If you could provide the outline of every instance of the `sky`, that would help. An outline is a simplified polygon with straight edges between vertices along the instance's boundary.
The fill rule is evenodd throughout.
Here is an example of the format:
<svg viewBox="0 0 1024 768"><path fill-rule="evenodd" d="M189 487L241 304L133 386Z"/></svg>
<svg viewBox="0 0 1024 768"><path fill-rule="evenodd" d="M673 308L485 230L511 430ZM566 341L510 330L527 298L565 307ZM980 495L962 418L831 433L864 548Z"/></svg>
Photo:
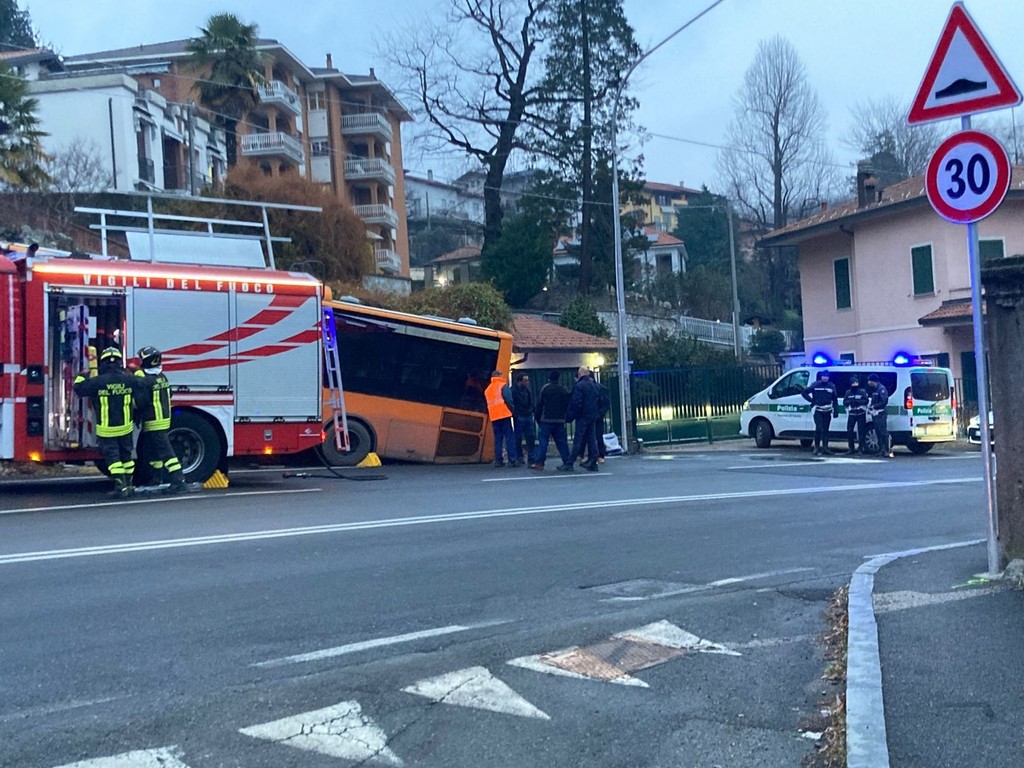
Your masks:
<svg viewBox="0 0 1024 768"><path fill-rule="evenodd" d="M892 96L909 103L915 94L952 4L947 0L727 0L650 56L633 77L633 90L640 103L636 121L652 135L643 149L648 180L721 190L714 145L720 145L735 111L734 96L761 40L780 34L792 43L806 67L809 85L815 90L829 117L829 143L838 161L852 168L859 154L843 143L851 120L851 107L866 100ZM20 0L44 40L64 56L191 37L213 12L230 12L259 25L262 36L277 39L308 65L322 66L327 52L333 53L334 66L350 74L367 73L371 66L385 83L398 82L379 48L387 31L441 16L447 0L113 0ZM968 0L965 5L1018 85L1024 85L1024 3L1019 0ZM647 51L710 4L711 0L624 0L625 13L642 48ZM438 178L451 178L460 171L451 159L424 151L407 138L404 143L406 169L422 174L431 169Z"/></svg>

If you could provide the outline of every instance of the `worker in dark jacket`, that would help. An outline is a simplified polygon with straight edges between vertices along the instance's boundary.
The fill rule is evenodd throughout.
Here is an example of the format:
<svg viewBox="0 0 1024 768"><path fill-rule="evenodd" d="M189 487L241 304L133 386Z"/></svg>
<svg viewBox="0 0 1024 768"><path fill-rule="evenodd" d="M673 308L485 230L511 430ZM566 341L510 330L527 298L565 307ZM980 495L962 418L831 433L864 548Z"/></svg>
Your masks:
<svg viewBox="0 0 1024 768"><path fill-rule="evenodd" d="M133 493L132 476L134 471L133 448L133 417L134 399L140 388L137 380L124 369L122 352L117 347L108 347L101 351L97 376L90 378L87 371L78 374L73 383L74 390L80 397L89 398L93 407L95 423L95 433L109 474L116 484L112 495L118 498L127 498Z"/></svg>
<svg viewBox="0 0 1024 768"><path fill-rule="evenodd" d="M529 378L527 373L517 373L514 379L514 384L512 388L514 437L517 451L517 460L527 463L531 460L535 449L536 435L535 408L533 395L529 385Z"/></svg>
<svg viewBox="0 0 1024 768"><path fill-rule="evenodd" d="M598 412L599 391L596 384L589 376L590 372L588 366L581 366L578 370L577 378L571 394L566 416L567 421L574 420L574 440L569 462L556 468L561 471L573 471L575 461L582 455L584 447L589 451L590 460L584 467L590 471L598 471L596 435L595 429Z"/></svg>
<svg viewBox="0 0 1024 768"><path fill-rule="evenodd" d="M823 370L818 373L818 377L815 383L803 390L802 396L811 403L814 422L813 455L817 456L826 455L831 453L828 447L830 423L833 417L838 417L838 398L835 386L829 380L829 371Z"/></svg>
<svg viewBox="0 0 1024 768"><path fill-rule="evenodd" d="M603 463L607 454L607 449L603 437L605 430L605 419L610 407L610 395L608 389L604 384L597 380L592 370L589 375L592 381L594 381L598 390L598 403L597 407L598 413L595 422L595 438L598 451L596 458L598 463ZM588 459L593 460L595 457L588 455Z"/></svg>
<svg viewBox="0 0 1024 768"><path fill-rule="evenodd" d="M141 385L138 407L138 418L142 425L137 447L138 461L146 467L148 478L161 484L165 479L169 483L166 493L173 494L184 492L186 486L181 465L171 445L169 438L172 411L170 382L162 370L162 353L154 347L147 346L138 351L141 367L135 374Z"/></svg>
<svg viewBox="0 0 1024 768"><path fill-rule="evenodd" d="M570 397L569 393L561 383L559 373L553 370L548 377L548 381L539 394L535 415L538 426L538 443L537 448L531 459L530 469L542 471L547 455L549 440L553 439L562 461L562 465L570 465L570 452L567 440L566 423L566 414Z"/></svg>
<svg viewBox="0 0 1024 768"><path fill-rule="evenodd" d="M845 394L843 404L848 416L847 421L848 453L855 453L855 432L859 442L859 449L860 453L865 453L865 442L864 438L867 416L867 409L869 398L867 391L859 385L859 379L857 375L853 375L850 380L850 387Z"/></svg>
<svg viewBox="0 0 1024 768"><path fill-rule="evenodd" d="M869 400L868 412L871 417L873 427L878 440L880 455L885 458L893 458L887 427L887 405L890 394L886 388L880 381L877 374L869 374L868 379Z"/></svg>

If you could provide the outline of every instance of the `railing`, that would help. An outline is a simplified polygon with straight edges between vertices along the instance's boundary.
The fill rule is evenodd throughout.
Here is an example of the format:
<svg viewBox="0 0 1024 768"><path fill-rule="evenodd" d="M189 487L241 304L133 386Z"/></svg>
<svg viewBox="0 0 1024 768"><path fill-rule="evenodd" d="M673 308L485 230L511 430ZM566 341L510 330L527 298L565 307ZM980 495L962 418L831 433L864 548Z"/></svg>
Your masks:
<svg viewBox="0 0 1024 768"><path fill-rule="evenodd" d="M268 103L281 104L285 106L296 115L301 114L301 106L298 94L282 82L275 80L266 85L258 87L258 90L261 102Z"/></svg>
<svg viewBox="0 0 1024 768"><path fill-rule="evenodd" d="M282 132L243 134L240 143L242 154L248 156L275 155L285 156L297 163L304 163L304 152L301 142L295 138Z"/></svg>
<svg viewBox="0 0 1024 768"><path fill-rule="evenodd" d="M390 124L382 114L378 113L362 113L364 114L342 115L342 134L375 134L380 136L386 141L392 141L392 129Z"/></svg>
<svg viewBox="0 0 1024 768"><path fill-rule="evenodd" d="M397 273L401 271L401 260L399 254L390 249L382 248L376 248L374 252L377 269Z"/></svg>
<svg viewBox="0 0 1024 768"><path fill-rule="evenodd" d="M150 184L155 184L155 165L152 159L140 156L138 159L139 163L139 179Z"/></svg>
<svg viewBox="0 0 1024 768"><path fill-rule="evenodd" d="M396 211L389 206L381 204L372 204L370 205L357 205L353 207L354 212L367 223L372 224L383 224L393 228L398 226L398 217Z"/></svg>
<svg viewBox="0 0 1024 768"><path fill-rule="evenodd" d="M350 159L345 161L345 176L347 181L362 179L384 179L389 184L393 184L395 180L395 170L391 164L382 159Z"/></svg>
<svg viewBox="0 0 1024 768"><path fill-rule="evenodd" d="M678 321L682 332L687 335L696 337L700 341L730 347L734 345L734 330L731 323L721 322L686 316L679 316ZM759 330L751 326L744 325L739 328L741 345L744 349L749 349L753 338ZM792 344L792 331L781 331L786 340L787 348Z"/></svg>

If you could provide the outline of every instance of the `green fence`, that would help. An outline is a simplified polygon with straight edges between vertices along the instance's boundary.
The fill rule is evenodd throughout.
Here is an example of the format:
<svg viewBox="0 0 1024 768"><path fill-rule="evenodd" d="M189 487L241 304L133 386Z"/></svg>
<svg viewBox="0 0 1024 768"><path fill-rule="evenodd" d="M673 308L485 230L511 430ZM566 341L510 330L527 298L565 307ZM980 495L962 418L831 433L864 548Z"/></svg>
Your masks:
<svg viewBox="0 0 1024 768"><path fill-rule="evenodd" d="M766 387L780 375L782 369L777 365L717 367L701 367L633 372L631 379L631 396L636 435L647 446L734 438L739 436L740 414L744 400ZM615 432L621 435L617 377L613 375L606 382L612 397L612 421Z"/></svg>

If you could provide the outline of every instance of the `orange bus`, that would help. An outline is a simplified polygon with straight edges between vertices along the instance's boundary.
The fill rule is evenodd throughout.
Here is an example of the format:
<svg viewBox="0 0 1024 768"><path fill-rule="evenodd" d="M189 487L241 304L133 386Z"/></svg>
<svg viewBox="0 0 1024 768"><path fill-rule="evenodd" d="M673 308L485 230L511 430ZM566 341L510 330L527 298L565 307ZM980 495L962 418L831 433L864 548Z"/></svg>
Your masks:
<svg viewBox="0 0 1024 768"><path fill-rule="evenodd" d="M509 333L481 327L470 319L452 320L369 307L347 297L323 302L333 311L348 422L349 451L337 450L325 391L324 410L327 437L321 449L327 462L336 466L354 466L373 450L381 457L431 463L475 463L492 460L493 443L484 394L494 369L509 375L513 340Z"/></svg>

